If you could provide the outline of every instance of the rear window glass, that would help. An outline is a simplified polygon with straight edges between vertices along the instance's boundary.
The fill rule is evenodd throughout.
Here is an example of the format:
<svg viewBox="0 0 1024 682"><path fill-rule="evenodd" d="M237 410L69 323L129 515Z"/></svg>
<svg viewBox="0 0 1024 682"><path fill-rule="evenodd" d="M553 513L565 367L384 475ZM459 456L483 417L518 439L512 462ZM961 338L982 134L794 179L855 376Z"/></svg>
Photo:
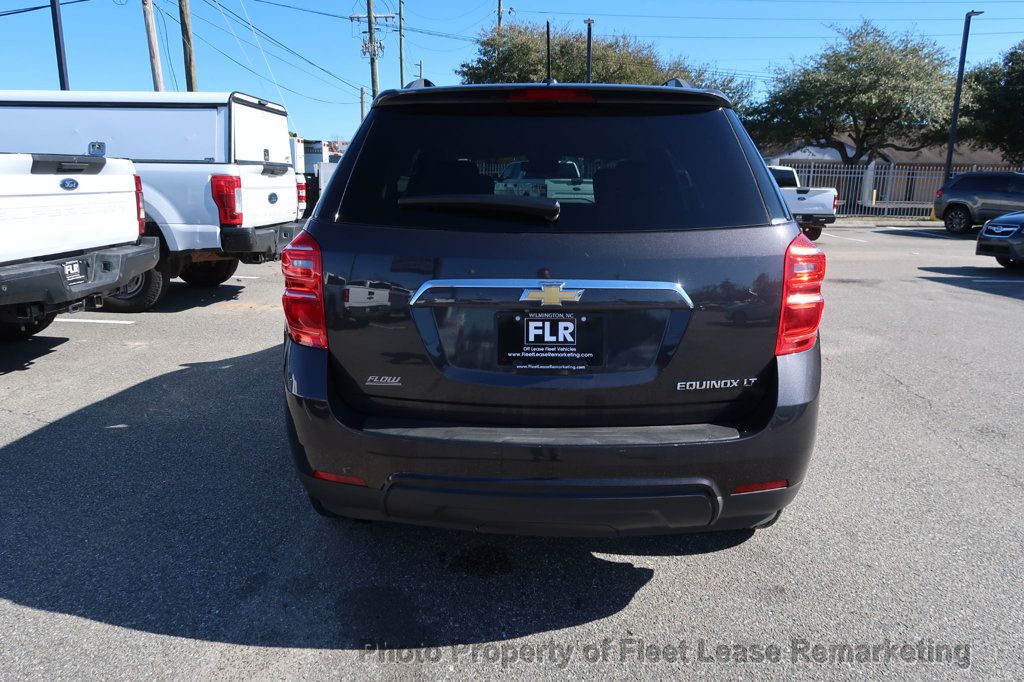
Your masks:
<svg viewBox="0 0 1024 682"><path fill-rule="evenodd" d="M340 220L359 223L446 229L485 230L617 231L704 228L767 224L765 205L746 158L724 110L703 108L636 114L635 110L590 108L582 114L514 104L516 115L509 115L509 107L387 108L374 109L370 127L342 200ZM562 210L554 224L512 212L465 212L398 205L401 198L438 195L508 195L556 199Z"/></svg>
<svg viewBox="0 0 1024 682"><path fill-rule="evenodd" d="M966 175L957 181L954 187L959 191L983 191L994 192L1007 191L1008 179L1006 176L989 175Z"/></svg>
<svg viewBox="0 0 1024 682"><path fill-rule="evenodd" d="M797 188L799 185L795 171L790 169L770 168L771 174L780 188Z"/></svg>

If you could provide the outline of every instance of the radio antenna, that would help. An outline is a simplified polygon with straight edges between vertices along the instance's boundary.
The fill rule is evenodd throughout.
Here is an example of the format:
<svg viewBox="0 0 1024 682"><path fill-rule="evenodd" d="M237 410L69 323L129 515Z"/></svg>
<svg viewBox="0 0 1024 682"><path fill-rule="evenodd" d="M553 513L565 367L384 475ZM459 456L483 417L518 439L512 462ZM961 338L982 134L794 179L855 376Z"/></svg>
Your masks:
<svg viewBox="0 0 1024 682"><path fill-rule="evenodd" d="M545 82L548 84L552 83L551 66L550 37L551 39L550 30L550 21L546 21L546 63L547 77Z"/></svg>

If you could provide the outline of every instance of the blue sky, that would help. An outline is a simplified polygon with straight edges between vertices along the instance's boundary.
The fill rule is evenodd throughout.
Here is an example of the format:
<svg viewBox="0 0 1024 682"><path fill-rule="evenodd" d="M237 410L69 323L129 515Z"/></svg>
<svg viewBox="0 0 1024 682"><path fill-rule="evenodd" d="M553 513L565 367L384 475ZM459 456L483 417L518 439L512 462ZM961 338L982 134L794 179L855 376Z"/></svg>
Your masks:
<svg viewBox="0 0 1024 682"><path fill-rule="evenodd" d="M968 64L991 60L1024 37L1024 0L990 0L973 3L950 0L717 0L713 2L674 2L667 0L586 0L504 0L508 22L552 20L555 25L582 28L586 15L595 18L595 34L631 33L655 44L659 52L751 77L762 85L776 66L802 61L833 40L832 25L853 26L862 18L872 19L885 28L931 36L953 56L958 52L964 12L974 8L986 11L972 26ZM240 90L287 104L293 129L306 138L350 137L359 123L359 84L369 88L369 63L360 53L362 26L340 18L299 11L254 0L192 0L199 87L204 90ZM140 0L90 0L62 8L72 89L148 89L152 87ZM475 52L471 38L496 20L497 0L406 0L406 81L413 79L419 59L424 63L424 75L439 84L457 82L453 70ZM54 89L58 87L49 10L0 17L0 89ZM158 27L166 89L185 89L176 0L155 0ZM272 0L279 3L343 16L366 13L366 0ZM385 48L380 64L381 89L399 86L398 42L395 28L386 28L383 37ZM45 4L47 0L0 0L0 11ZM398 0L375 0L376 13L397 12ZM231 11L266 33L256 38L246 25L231 20ZM268 40L266 34L293 51L289 52Z"/></svg>

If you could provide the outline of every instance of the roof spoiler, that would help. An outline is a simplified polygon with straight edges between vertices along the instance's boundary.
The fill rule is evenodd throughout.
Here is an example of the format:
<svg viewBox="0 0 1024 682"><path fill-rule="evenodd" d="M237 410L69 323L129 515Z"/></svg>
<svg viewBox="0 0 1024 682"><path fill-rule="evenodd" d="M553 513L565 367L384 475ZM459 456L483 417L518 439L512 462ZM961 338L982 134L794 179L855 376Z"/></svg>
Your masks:
<svg viewBox="0 0 1024 682"><path fill-rule="evenodd" d="M685 88L693 89L694 87L689 81L685 81L675 77L674 77L662 83L662 86L668 87Z"/></svg>

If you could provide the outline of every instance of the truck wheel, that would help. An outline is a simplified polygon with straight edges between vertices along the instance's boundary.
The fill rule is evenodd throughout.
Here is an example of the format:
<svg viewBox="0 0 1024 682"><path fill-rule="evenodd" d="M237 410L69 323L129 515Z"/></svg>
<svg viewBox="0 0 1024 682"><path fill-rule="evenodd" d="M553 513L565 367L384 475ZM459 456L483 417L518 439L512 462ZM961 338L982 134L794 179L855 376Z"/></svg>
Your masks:
<svg viewBox="0 0 1024 682"><path fill-rule="evenodd" d="M996 261L1002 266L1007 269L1024 271L1024 261L1019 261L1003 256L997 256Z"/></svg>
<svg viewBox="0 0 1024 682"><path fill-rule="evenodd" d="M180 277L191 286L202 287L212 287L220 285L229 279L236 271L240 261L235 258L228 260L222 260L192 263L183 268Z"/></svg>
<svg viewBox="0 0 1024 682"><path fill-rule="evenodd" d="M49 326L57 314L51 314L36 322L30 323L8 322L0 323L0 342L14 342L26 339L40 332Z"/></svg>
<svg viewBox="0 0 1024 682"><path fill-rule="evenodd" d="M821 236L823 230L822 226L818 225L800 226L803 232L810 240L815 241Z"/></svg>
<svg viewBox="0 0 1024 682"><path fill-rule="evenodd" d="M129 313L142 312L147 310L164 298L169 290L170 276L156 269L152 269L131 279L123 288L104 298L104 308L114 312Z"/></svg>
<svg viewBox="0 0 1024 682"><path fill-rule="evenodd" d="M973 227L973 222L969 212L965 207L959 206L953 206L948 208L944 215L944 221L945 229L951 233L956 234L963 234L969 231Z"/></svg>

